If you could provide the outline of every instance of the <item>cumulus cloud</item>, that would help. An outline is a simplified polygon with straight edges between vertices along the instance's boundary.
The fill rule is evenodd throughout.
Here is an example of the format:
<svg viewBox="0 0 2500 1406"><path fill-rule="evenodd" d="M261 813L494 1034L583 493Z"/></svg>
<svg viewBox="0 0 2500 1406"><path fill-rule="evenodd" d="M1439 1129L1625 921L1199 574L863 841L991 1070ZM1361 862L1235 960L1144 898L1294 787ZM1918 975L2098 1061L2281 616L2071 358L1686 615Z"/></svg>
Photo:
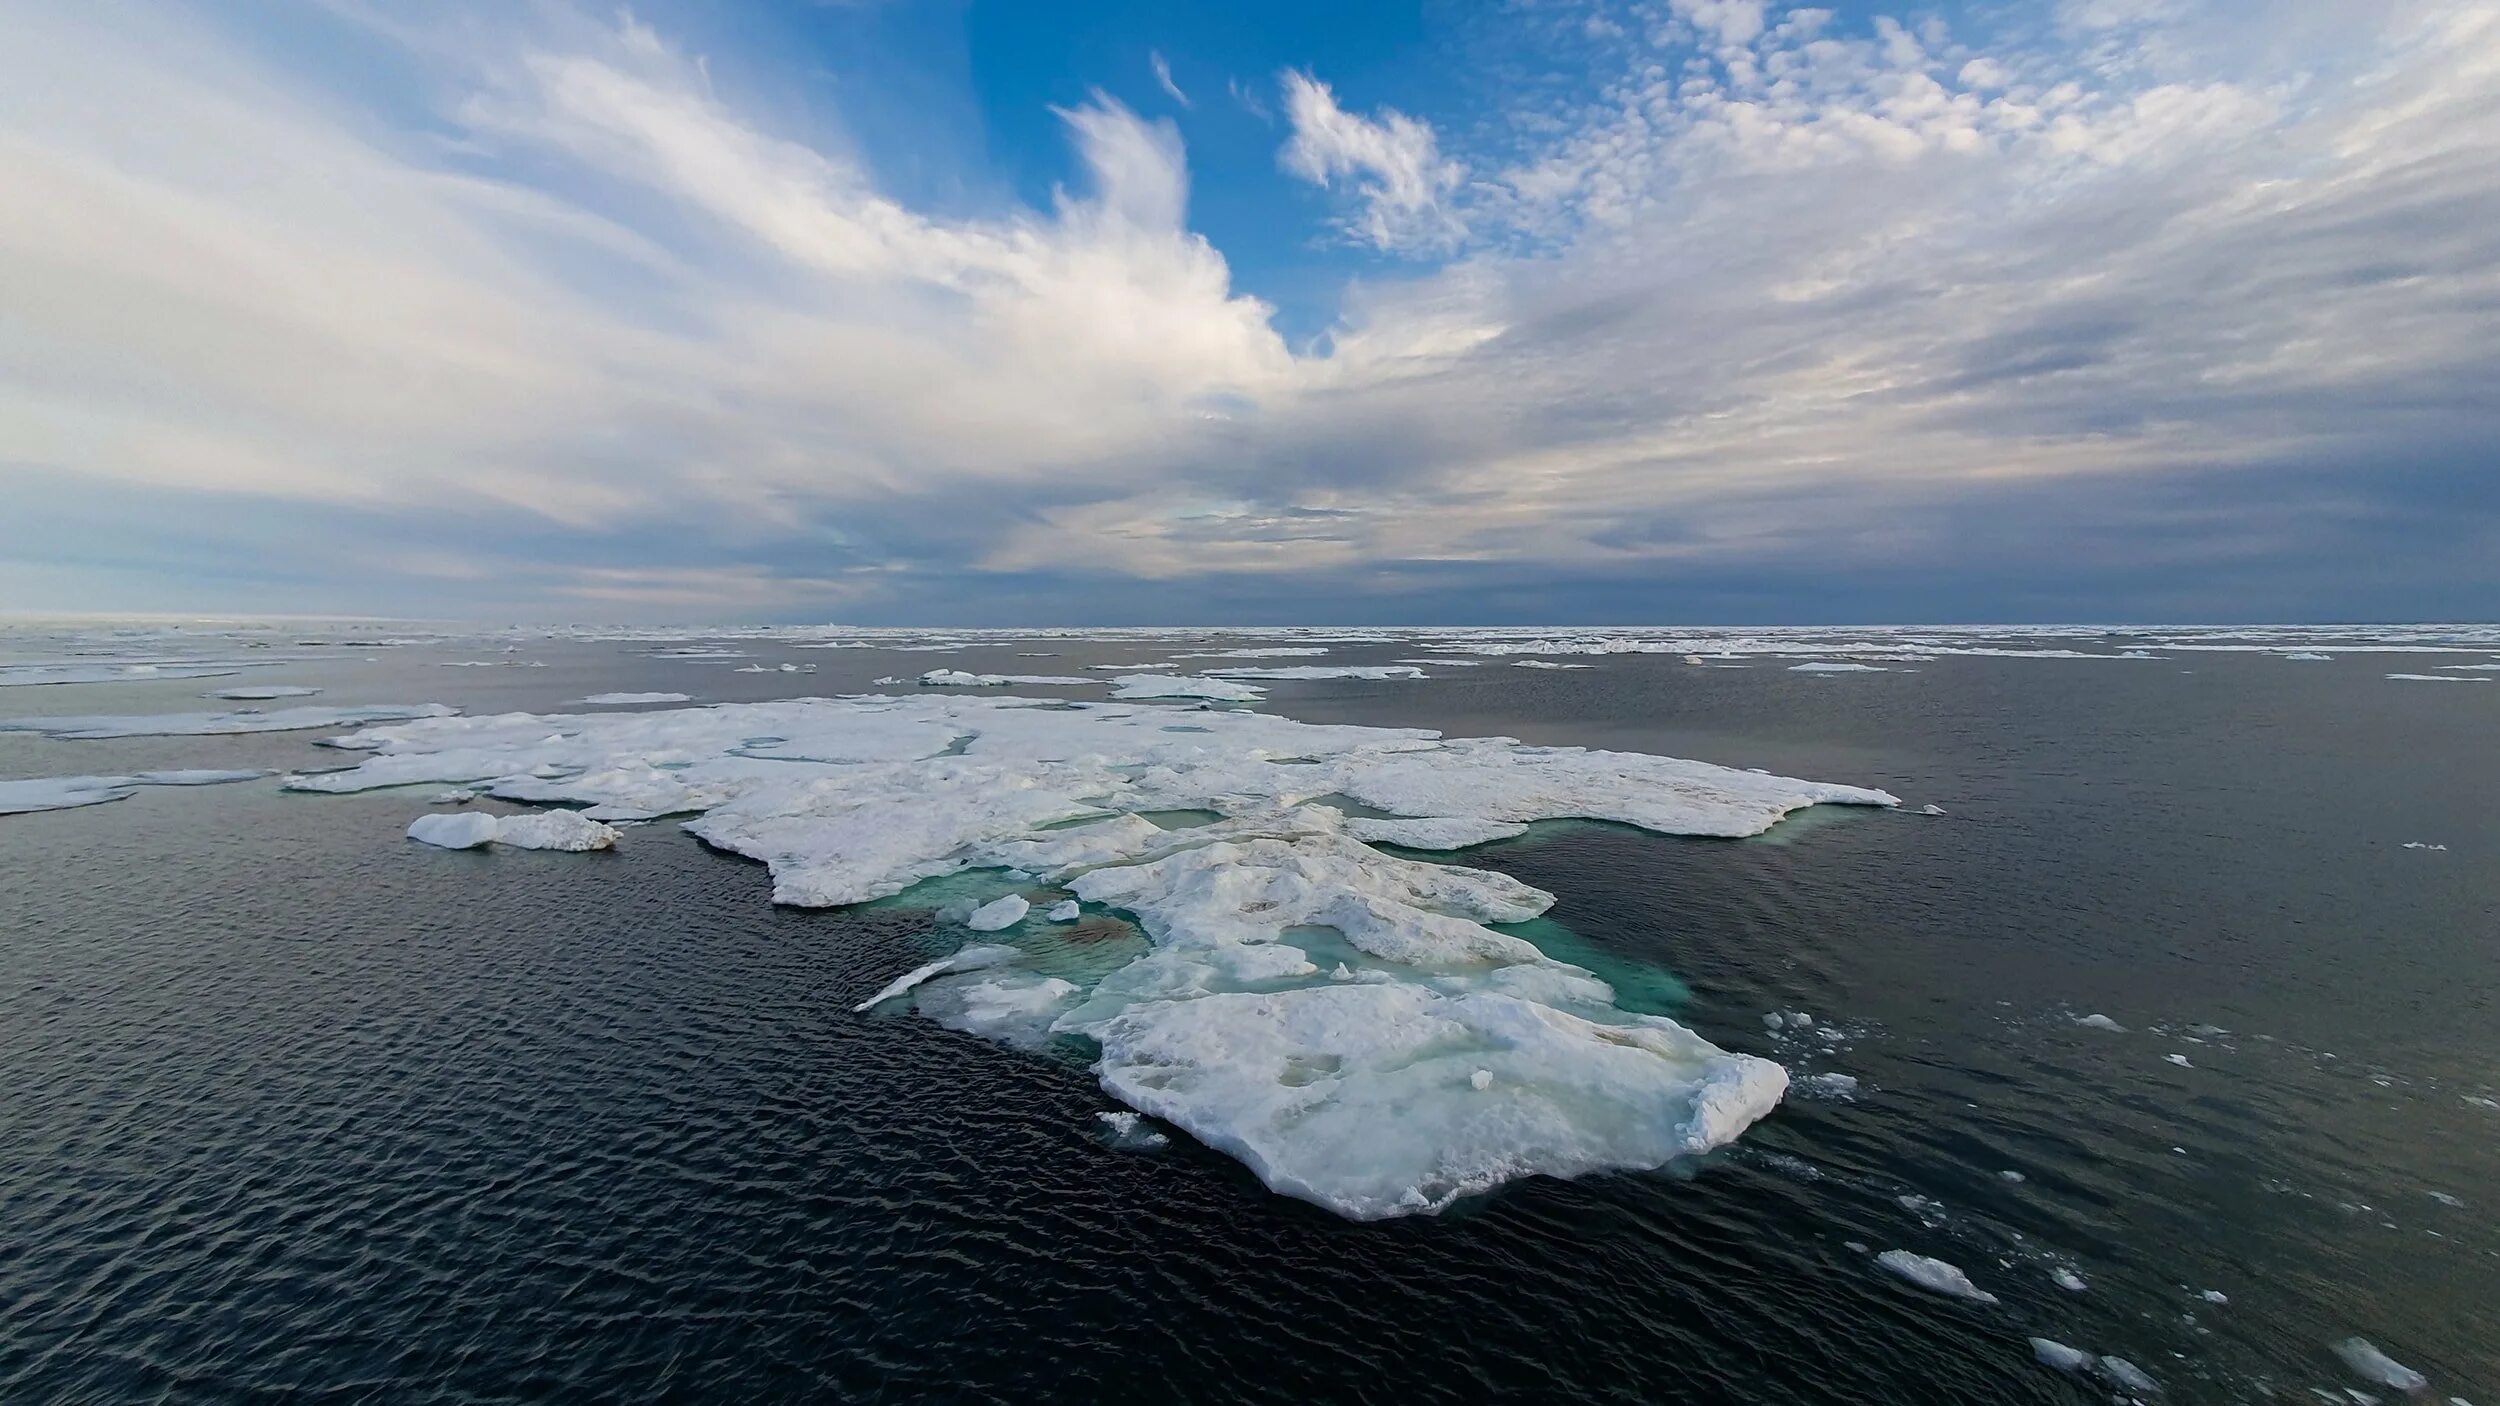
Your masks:
<svg viewBox="0 0 2500 1406"><path fill-rule="evenodd" d="M1283 104L1292 132L1278 159L1285 170L1323 188L1344 183L1356 205L1344 228L1351 235L1384 251L1445 249L1463 234L1463 225L1447 202L1463 173L1459 163L1443 158L1432 126L1386 107L1370 118L1343 110L1329 87L1306 72L1288 71L1280 79Z"/></svg>
<svg viewBox="0 0 2500 1406"><path fill-rule="evenodd" d="M1460 125L1347 108L1314 76L1286 75L1284 170L1338 195L1344 234L1408 261L1349 287L1324 338L1296 347L1189 221L1191 174L1179 131L1098 94L1057 114L1078 174L1049 200L939 215L894 195L834 128L782 124L652 28L549 7L370 33L422 123L171 4L16 7L0 76L0 559L17 602L184 604L210 582L233 607L971 618L1807 614L1878 599L1899 613L2062 614L2486 613L2500 530L2488 479L2500 354L2500 17L2466 0L2234 5L2072 0L2038 33L1988 37L1719 0L1600 6L1565 27L1593 85Z"/></svg>

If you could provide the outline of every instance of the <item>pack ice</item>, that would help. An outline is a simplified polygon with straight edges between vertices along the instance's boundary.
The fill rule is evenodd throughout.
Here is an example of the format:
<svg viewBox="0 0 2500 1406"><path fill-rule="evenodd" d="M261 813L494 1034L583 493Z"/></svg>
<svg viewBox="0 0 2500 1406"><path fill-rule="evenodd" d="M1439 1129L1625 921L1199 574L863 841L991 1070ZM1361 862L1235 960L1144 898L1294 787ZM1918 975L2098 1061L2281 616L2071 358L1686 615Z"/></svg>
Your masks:
<svg viewBox="0 0 2500 1406"><path fill-rule="evenodd" d="M1776 1063L1722 1050L1670 1019L1620 1009L1609 985L1501 928L1542 914L1553 896L1499 873L1384 854L1367 837L1413 849L1481 843L1538 820L1584 816L1685 835L1746 837L1816 802L1893 806L1889 794L1639 754L1528 746L1505 738L1447 739L1425 730L1303 724L1267 714L927 692L905 697L808 698L652 712L428 718L368 728L332 745L369 754L356 768L287 778L291 789L335 793L420 783L469 785L506 800L581 804L589 821L690 815L685 827L710 844L766 863L778 903L831 907L891 896L921 881L973 870L1013 871L1015 886L1050 888L1133 917L1149 948L1087 990L1052 975L951 964L905 985L925 1016L1024 1045L1052 1034L1090 1038L1105 1091L1241 1160L1271 1188L1360 1219L1431 1211L1518 1177L1655 1167L1729 1142L1778 1103L1788 1079ZM978 927L1017 928L1029 900L989 904ZM1174 830L1149 815L1211 812L1212 821Z"/></svg>

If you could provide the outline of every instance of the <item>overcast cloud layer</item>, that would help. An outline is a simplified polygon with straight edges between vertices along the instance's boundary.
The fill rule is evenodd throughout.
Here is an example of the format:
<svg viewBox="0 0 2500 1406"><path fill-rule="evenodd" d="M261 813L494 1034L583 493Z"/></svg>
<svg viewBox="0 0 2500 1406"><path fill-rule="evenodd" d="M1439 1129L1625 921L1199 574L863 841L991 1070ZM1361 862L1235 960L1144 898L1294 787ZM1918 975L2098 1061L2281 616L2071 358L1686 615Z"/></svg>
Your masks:
<svg viewBox="0 0 2500 1406"><path fill-rule="evenodd" d="M1137 109L1099 92L1051 112L1081 172L1051 201L938 212L906 204L822 112L797 123L668 32L600 6L323 7L328 45L260 43L176 4L0 0L0 606L610 618L956 621L2490 618L2500 599L2500 10L2480 0L2070 0L1988 34L1734 0L1523 8L1503 52L1572 55L1568 81L1522 57L1499 111L1399 112L1331 80L1327 57L1190 99L1159 52ZM1324 337L1296 342L1191 224L1188 122L1245 102L1274 118L1275 170L1314 196L1307 240L1361 255Z"/></svg>

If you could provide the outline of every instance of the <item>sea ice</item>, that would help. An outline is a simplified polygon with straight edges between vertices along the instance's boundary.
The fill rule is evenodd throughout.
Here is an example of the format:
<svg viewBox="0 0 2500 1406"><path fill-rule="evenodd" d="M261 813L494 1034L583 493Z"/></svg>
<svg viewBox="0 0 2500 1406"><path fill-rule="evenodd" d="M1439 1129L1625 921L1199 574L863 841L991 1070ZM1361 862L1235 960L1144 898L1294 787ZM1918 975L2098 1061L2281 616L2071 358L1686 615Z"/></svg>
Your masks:
<svg viewBox="0 0 2500 1406"><path fill-rule="evenodd" d="M1291 666L1287 667L1233 667L1215 668L1204 671L1208 676L1237 679L1283 680L1364 680L1421 679L1426 677L1423 669L1410 666Z"/></svg>
<svg viewBox="0 0 2500 1406"><path fill-rule="evenodd" d="M2160 1390L2158 1382L2130 1361L2113 1355L2103 1354L2097 1360L2096 1369L2104 1378L2122 1389L2141 1396L2154 1394Z"/></svg>
<svg viewBox="0 0 2500 1406"><path fill-rule="evenodd" d="M502 816L483 811L465 811L423 815L408 826L407 838L442 848L457 849L477 848L492 843L513 848L581 852L611 848L619 836L613 828L574 811L558 810Z"/></svg>
<svg viewBox="0 0 2500 1406"><path fill-rule="evenodd" d="M1271 1187L1357 1218L1417 1213L1522 1176L1655 1167L1729 1142L1776 1104L1788 1081L1776 1063L1724 1051L1672 1020L1620 1010L1608 984L1500 928L1543 913L1553 897L1500 873L1394 857L1366 844L1339 800L1428 825L1492 827L1584 815L1680 834L1747 836L1812 803L1894 804L1884 793L1649 756L1443 737L1422 730L1304 724L1262 713L930 693L779 701L643 712L433 718L367 729L333 744L365 755L356 768L289 777L290 789L340 793L419 783L472 785L501 799L588 805L588 821L678 815L706 842L768 863L776 901L825 907L890 896L922 880L977 869L1008 870L1134 917L1150 949L1088 990L1028 971L929 986L918 1009L939 1023L1030 1046L1064 1033L1092 1038L1105 1091L1240 1158ZM1169 829L1146 815L1211 811L1213 820Z"/></svg>
<svg viewBox="0 0 2500 1406"><path fill-rule="evenodd" d="M1264 697L1264 690L1254 685L1229 682L1217 679L1147 674L1131 674L1115 677L1113 698L1121 700L1166 699L1197 699L1222 702L1254 702Z"/></svg>
<svg viewBox="0 0 2500 1406"><path fill-rule="evenodd" d="M2063 1372L2078 1373L2089 1371L2094 1364L2094 1354L2045 1338L2033 1337L2028 1340L2036 1359L2042 1364Z"/></svg>
<svg viewBox="0 0 2500 1406"><path fill-rule="evenodd" d="M1836 1101L1853 1101L1860 1088L1860 1081L1855 1077L1844 1073L1827 1072L1804 1077L1796 1082L1799 1087L1823 1098Z"/></svg>
<svg viewBox="0 0 2500 1406"><path fill-rule="evenodd" d="M2333 1350L2349 1369L2362 1378L2406 1393L2416 1393L2426 1390L2429 1383L2425 1375L2392 1359L2366 1338L2354 1336L2333 1344Z"/></svg>
<svg viewBox="0 0 2500 1406"><path fill-rule="evenodd" d="M454 716L457 710L438 704L345 707L307 706L265 712L246 710L232 712L122 716L44 717L0 720L0 732L31 732L62 739L98 739L147 736L184 736L275 732Z"/></svg>
<svg viewBox="0 0 2500 1406"><path fill-rule="evenodd" d="M2191 1062L2184 1054L2171 1053L2163 1056L2165 1061L2182 1068L2193 1068Z"/></svg>
<svg viewBox="0 0 2500 1406"><path fill-rule="evenodd" d="M2104 1014L2094 1013L2076 1019L2075 1023L2084 1027L2117 1033L2124 1033L2125 1027Z"/></svg>
<svg viewBox="0 0 2500 1406"><path fill-rule="evenodd" d="M951 972L978 970L1014 961L1022 955L1016 948L997 944L969 944L951 955L913 968L852 1008L854 1012L864 1012L908 991L935 976Z"/></svg>
<svg viewBox="0 0 2500 1406"><path fill-rule="evenodd" d="M676 692L610 692L591 695L576 701L580 704L594 706L619 706L684 702L689 701L689 695Z"/></svg>
<svg viewBox="0 0 2500 1406"><path fill-rule="evenodd" d="M1877 1264L1913 1284L1937 1294L1985 1303L1997 1303L1996 1296L1977 1287L1962 1270L1944 1261L1894 1248L1877 1255Z"/></svg>
<svg viewBox="0 0 2500 1406"><path fill-rule="evenodd" d="M1889 671L1881 666L1852 662L1808 662L1790 666L1790 671L1816 673L1872 672Z"/></svg>
<svg viewBox="0 0 2500 1406"><path fill-rule="evenodd" d="M1057 903L1045 912L1045 920L1055 923L1076 922L1081 916L1081 906L1078 901L1072 899Z"/></svg>
<svg viewBox="0 0 2500 1406"><path fill-rule="evenodd" d="M2053 1269L2050 1276L2053 1282L2062 1289L2074 1293L2086 1292L2088 1286L2087 1281L2072 1269L2064 1266L2058 1266Z"/></svg>
<svg viewBox="0 0 2500 1406"><path fill-rule="evenodd" d="M0 816L72 808L126 799L140 787L213 785L258 778L269 773L257 770L186 769L153 771L114 776L68 776L0 782Z"/></svg>
<svg viewBox="0 0 2500 1406"><path fill-rule="evenodd" d="M1167 1146L1170 1138L1163 1134L1145 1126L1140 1115L1131 1110L1097 1112L1096 1117L1106 1125L1114 1146L1134 1150L1151 1150Z"/></svg>
<svg viewBox="0 0 2500 1406"><path fill-rule="evenodd" d="M980 674L941 668L925 672L918 681L922 687L995 687L1013 685L1036 686L1090 686L1100 681L1086 678L1069 676Z"/></svg>
<svg viewBox="0 0 2500 1406"><path fill-rule="evenodd" d="M2409 673L2389 673L2384 676L2393 681L2451 682L2472 683L2489 683L2491 679L2484 677L2467 677L2456 675L2444 675Z"/></svg>
<svg viewBox="0 0 2500 1406"><path fill-rule="evenodd" d="M192 679L239 674L246 666L240 663L211 663L189 664L136 662L115 664L61 665L0 665L0 686L35 686Z"/></svg>
<svg viewBox="0 0 2500 1406"><path fill-rule="evenodd" d="M240 686L216 690L200 695L204 698L235 701L263 701L283 698L316 696L323 691L317 687L278 685Z"/></svg>
<svg viewBox="0 0 2500 1406"><path fill-rule="evenodd" d="M1550 671L1576 669L1588 669L1596 666L1585 664L1556 662L1538 659L1520 659L1511 661L1514 667Z"/></svg>
<svg viewBox="0 0 2500 1406"><path fill-rule="evenodd" d="M966 925L974 931L997 931L1013 926L1024 919L1029 911L1029 902L1020 895L1010 894L979 907L966 920Z"/></svg>
<svg viewBox="0 0 2500 1406"><path fill-rule="evenodd" d="M1524 835L1527 826L1517 822L1445 817L1424 818L1359 818L1346 821L1347 832L1364 841L1422 850L1453 850Z"/></svg>

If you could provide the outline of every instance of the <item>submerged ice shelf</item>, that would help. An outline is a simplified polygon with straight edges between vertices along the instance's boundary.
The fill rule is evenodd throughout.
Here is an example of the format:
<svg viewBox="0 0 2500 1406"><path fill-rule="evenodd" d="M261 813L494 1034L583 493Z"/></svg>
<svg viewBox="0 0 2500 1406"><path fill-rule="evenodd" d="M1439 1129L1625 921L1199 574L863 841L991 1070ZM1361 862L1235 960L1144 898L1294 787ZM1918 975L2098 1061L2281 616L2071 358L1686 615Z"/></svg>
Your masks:
<svg viewBox="0 0 2500 1406"><path fill-rule="evenodd" d="M588 822L679 816L700 839L769 865L775 901L811 907L865 903L947 875L997 873L969 927L1027 943L1090 906L1128 915L1144 933L1146 952L1087 987L1001 959L911 971L865 1004L911 995L924 1016L1015 1044L1090 1038L1105 1091L1241 1160L1271 1187L1359 1219L1428 1211L1517 1177L1653 1167L1730 1142L1781 1099L1788 1077L1776 1063L1722 1050L1672 1020L1622 1009L1607 983L1501 928L1542 914L1553 896L1498 873L1389 855L1367 840L1422 850L1484 843L1543 819L1592 818L1685 835L1743 837L1817 802L1892 806L1889 794L1654 756L1441 737L1425 730L1313 725L1253 712L920 693L910 697L817 698L648 712L427 718L368 728L333 744L369 755L356 768L287 778L289 788L322 793L453 782L508 800L581 804Z"/></svg>

